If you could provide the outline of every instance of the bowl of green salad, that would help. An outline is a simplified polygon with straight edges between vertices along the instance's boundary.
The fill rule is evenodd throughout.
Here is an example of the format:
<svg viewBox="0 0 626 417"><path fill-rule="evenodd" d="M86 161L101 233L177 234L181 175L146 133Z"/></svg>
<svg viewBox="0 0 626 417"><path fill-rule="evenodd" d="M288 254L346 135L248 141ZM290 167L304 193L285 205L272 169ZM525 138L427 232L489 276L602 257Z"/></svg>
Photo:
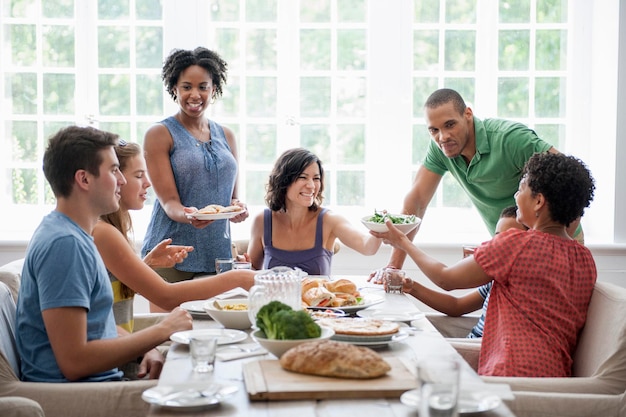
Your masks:
<svg viewBox="0 0 626 417"><path fill-rule="evenodd" d="M415 215L395 214L388 213L387 211L375 211L373 215L369 215L362 218L361 222L369 229L376 232L387 232L388 230L385 223L388 218L395 226L404 233L408 233L417 227L421 223L421 219Z"/></svg>

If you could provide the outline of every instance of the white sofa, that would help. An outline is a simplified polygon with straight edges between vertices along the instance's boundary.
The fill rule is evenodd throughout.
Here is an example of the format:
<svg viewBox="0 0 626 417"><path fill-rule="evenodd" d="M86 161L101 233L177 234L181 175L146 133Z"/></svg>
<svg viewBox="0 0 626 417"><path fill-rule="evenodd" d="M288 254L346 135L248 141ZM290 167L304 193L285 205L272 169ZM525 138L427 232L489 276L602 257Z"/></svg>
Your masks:
<svg viewBox="0 0 626 417"><path fill-rule="evenodd" d="M157 380L148 380L117 382L63 383L20 382L19 375L18 356L15 348L14 333L15 302L18 295L23 258L0 267L0 398L0 415L16 415L36 406L24 399L31 399L40 405L46 417L80 417L135 416L146 415L150 406L140 398L144 390L156 385ZM135 319L135 325L140 328L149 325L161 316L146 315Z"/></svg>

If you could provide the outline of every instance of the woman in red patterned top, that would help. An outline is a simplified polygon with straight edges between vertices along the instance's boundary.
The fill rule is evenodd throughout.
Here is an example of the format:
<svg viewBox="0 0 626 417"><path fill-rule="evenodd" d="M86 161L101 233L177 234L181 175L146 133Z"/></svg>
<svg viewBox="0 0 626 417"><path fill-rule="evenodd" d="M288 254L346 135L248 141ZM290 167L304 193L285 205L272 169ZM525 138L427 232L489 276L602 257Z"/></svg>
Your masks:
<svg viewBox="0 0 626 417"><path fill-rule="evenodd" d="M374 235L397 248L404 250L430 280L445 290L473 288L494 281L486 317L478 371L481 375L532 377L571 377L572 358L577 342L577 337L585 322L588 306L597 276L595 263L590 250L570 238L566 231L567 226L584 212L593 198L595 187L593 178L582 161L562 154L542 153L530 158L524 168L518 191L515 195L518 221L531 229L527 231L511 229L482 244L474 254L451 266L447 266L430 257L418 248L388 221L389 232ZM404 290L410 292L413 280L405 279Z"/></svg>

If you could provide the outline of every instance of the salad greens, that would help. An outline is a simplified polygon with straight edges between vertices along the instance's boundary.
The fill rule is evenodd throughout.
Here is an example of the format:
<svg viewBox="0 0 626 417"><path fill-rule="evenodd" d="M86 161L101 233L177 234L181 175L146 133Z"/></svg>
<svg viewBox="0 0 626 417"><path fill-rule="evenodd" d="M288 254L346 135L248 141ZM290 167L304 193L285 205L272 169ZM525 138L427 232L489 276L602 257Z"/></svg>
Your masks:
<svg viewBox="0 0 626 417"><path fill-rule="evenodd" d="M396 215L389 214L385 209L381 212L375 210L374 215L367 220L374 223L384 223L388 218L394 224L411 224L416 222L417 217L414 215L404 215L400 214Z"/></svg>

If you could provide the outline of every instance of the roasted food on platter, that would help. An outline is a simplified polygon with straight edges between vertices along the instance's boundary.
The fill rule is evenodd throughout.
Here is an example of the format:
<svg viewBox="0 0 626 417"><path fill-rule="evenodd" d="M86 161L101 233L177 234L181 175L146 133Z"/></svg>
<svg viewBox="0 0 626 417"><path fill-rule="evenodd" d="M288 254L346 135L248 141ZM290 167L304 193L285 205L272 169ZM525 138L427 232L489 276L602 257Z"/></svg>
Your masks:
<svg viewBox="0 0 626 417"><path fill-rule="evenodd" d="M390 365L377 353L371 349L334 341L327 340L319 342L308 342L290 349L280 357L280 363L283 368L293 372L316 375L340 378L367 379L381 377L391 370Z"/></svg>
<svg viewBox="0 0 626 417"><path fill-rule="evenodd" d="M233 205L225 207L217 204L210 204L203 208L198 210L198 214L212 214L225 213L241 211L243 210L241 206Z"/></svg>
<svg viewBox="0 0 626 417"><path fill-rule="evenodd" d="M372 336L378 336L394 334L398 332L400 327L398 323L389 321L367 318L323 318L317 321L319 325L328 327L333 329L336 335Z"/></svg>
<svg viewBox="0 0 626 417"><path fill-rule="evenodd" d="M360 302L360 295L355 284L351 281L347 279L339 279L335 281L330 281L318 278L305 278L302 282L302 300L304 305L308 307L340 307L356 305Z"/></svg>

